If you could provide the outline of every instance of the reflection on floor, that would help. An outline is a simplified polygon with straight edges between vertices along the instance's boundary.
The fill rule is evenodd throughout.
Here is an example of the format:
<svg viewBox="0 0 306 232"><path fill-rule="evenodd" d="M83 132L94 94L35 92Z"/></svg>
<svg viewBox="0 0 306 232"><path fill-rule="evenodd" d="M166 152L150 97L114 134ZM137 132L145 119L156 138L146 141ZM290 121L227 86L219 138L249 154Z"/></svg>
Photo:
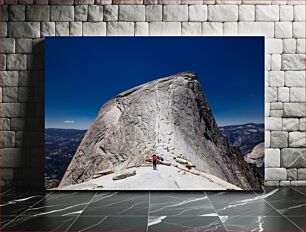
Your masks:
<svg viewBox="0 0 306 232"><path fill-rule="evenodd" d="M190 192L157 192L153 191L133 192L37 192L8 189L2 190L1 197L1 231L121 231L129 232L156 231L172 232L231 231L254 231L285 232L305 231L305 188L300 186L295 188L266 188L265 192Z"/></svg>

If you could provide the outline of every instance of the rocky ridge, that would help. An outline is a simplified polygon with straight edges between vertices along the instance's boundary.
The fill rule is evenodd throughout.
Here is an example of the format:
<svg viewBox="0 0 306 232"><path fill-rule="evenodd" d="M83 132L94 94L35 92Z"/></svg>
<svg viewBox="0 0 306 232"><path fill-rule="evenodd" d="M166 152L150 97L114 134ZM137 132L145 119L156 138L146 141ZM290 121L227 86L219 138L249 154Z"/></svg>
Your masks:
<svg viewBox="0 0 306 232"><path fill-rule="evenodd" d="M115 173L131 168L140 168L154 153L165 158L169 163L173 162L175 157L183 156L191 163L195 165L196 170L216 177L242 189L260 189L260 184L243 160L243 156L238 148L230 145L226 137L222 135L213 116L206 97L203 92L200 84L195 73L189 72L184 72L160 79L155 80L126 91L118 95L103 105L94 123L87 132L71 162L60 184L60 188L66 186L79 184L92 180L95 174L109 168Z"/></svg>

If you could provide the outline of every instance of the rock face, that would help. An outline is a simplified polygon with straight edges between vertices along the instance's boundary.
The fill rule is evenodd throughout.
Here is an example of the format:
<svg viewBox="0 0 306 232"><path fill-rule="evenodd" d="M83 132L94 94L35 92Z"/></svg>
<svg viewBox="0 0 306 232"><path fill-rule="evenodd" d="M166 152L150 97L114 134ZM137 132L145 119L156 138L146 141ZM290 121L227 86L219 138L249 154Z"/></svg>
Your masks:
<svg viewBox="0 0 306 232"><path fill-rule="evenodd" d="M239 147L243 154L244 155L245 155L251 152L254 147L258 144L263 142L264 140L264 128L265 130L264 124L254 123L247 123L249 124L236 125L220 127L221 132L227 137L230 143L234 146Z"/></svg>
<svg viewBox="0 0 306 232"><path fill-rule="evenodd" d="M260 143L256 145L251 152L244 156L244 160L248 163L251 164L255 164L257 168L262 167L263 167L264 161L264 154L265 148L264 143Z"/></svg>
<svg viewBox="0 0 306 232"><path fill-rule="evenodd" d="M61 182L60 187L77 184L90 180L96 172L106 169L112 169L114 172L141 166L154 153L171 162L175 157L182 156L195 165L197 169L220 178L243 189L260 189L260 184L247 167L239 149L230 145L226 137L222 135L213 116L205 96L195 74L191 72L184 72L150 82L121 93L104 104L91 128L88 130L70 164Z"/></svg>

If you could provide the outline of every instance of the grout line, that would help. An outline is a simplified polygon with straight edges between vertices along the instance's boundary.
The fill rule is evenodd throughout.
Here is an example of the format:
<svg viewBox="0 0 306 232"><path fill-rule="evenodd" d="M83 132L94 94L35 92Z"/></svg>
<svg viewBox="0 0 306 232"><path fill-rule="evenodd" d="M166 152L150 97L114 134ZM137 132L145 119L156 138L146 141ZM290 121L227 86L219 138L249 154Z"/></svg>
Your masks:
<svg viewBox="0 0 306 232"><path fill-rule="evenodd" d="M219 213L217 211L209 198L209 197L205 191L202 192L207 196L207 198L213 208L215 212L218 216L219 219L224 227L226 231L228 231L226 227L220 218Z"/></svg>
<svg viewBox="0 0 306 232"><path fill-rule="evenodd" d="M68 231L77 220L83 213L86 209L88 206L92 201L97 194L98 192L97 190L96 193L94 195L88 202L83 209L81 214L78 215L75 219L65 231L66 232Z"/></svg>
<svg viewBox="0 0 306 232"><path fill-rule="evenodd" d="M298 190L293 187L290 187L290 188L299 193L304 195L306 194Z"/></svg>
<svg viewBox="0 0 306 232"><path fill-rule="evenodd" d="M265 202L275 210L281 215L293 224L299 229L303 232L305 230L303 230L291 220L285 215L282 213L268 202L264 199Z"/></svg>
<svg viewBox="0 0 306 232"><path fill-rule="evenodd" d="M8 225L15 221L20 217L26 212L30 209L37 205L37 204L45 199L54 192L50 192L49 194L45 195L45 197L44 197L38 201L34 204L32 205L20 214L18 215L13 219L6 224L2 227L0 229L1 230L3 229Z"/></svg>
<svg viewBox="0 0 306 232"><path fill-rule="evenodd" d="M150 195L151 191L149 191L149 199L148 203L149 201L148 206L148 212L147 225L146 232L148 232L149 223L150 209L151 201L150 203L151 199L150 201Z"/></svg>
<svg viewBox="0 0 306 232"><path fill-rule="evenodd" d="M0 194L2 197L2 195L7 193L15 189L16 188L11 188L5 191Z"/></svg>

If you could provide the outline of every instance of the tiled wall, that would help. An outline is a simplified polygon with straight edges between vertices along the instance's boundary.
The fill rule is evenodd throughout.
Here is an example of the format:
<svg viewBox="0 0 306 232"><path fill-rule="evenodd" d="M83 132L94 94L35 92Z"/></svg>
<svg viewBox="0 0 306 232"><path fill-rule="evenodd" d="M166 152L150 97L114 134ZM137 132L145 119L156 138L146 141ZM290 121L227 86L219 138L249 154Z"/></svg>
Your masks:
<svg viewBox="0 0 306 232"><path fill-rule="evenodd" d="M148 0L17 0L3 1L1 8L1 13L0 70L1 83L0 94L1 105L0 110L2 116L1 123L1 185L38 185L43 186L44 178L44 151L43 136L44 132L43 53L43 37L48 36L115 36L123 35L134 36L175 35L179 36L234 35L266 35L266 41L266 151L266 185L305 185L305 179L305 72L305 0Z"/></svg>

